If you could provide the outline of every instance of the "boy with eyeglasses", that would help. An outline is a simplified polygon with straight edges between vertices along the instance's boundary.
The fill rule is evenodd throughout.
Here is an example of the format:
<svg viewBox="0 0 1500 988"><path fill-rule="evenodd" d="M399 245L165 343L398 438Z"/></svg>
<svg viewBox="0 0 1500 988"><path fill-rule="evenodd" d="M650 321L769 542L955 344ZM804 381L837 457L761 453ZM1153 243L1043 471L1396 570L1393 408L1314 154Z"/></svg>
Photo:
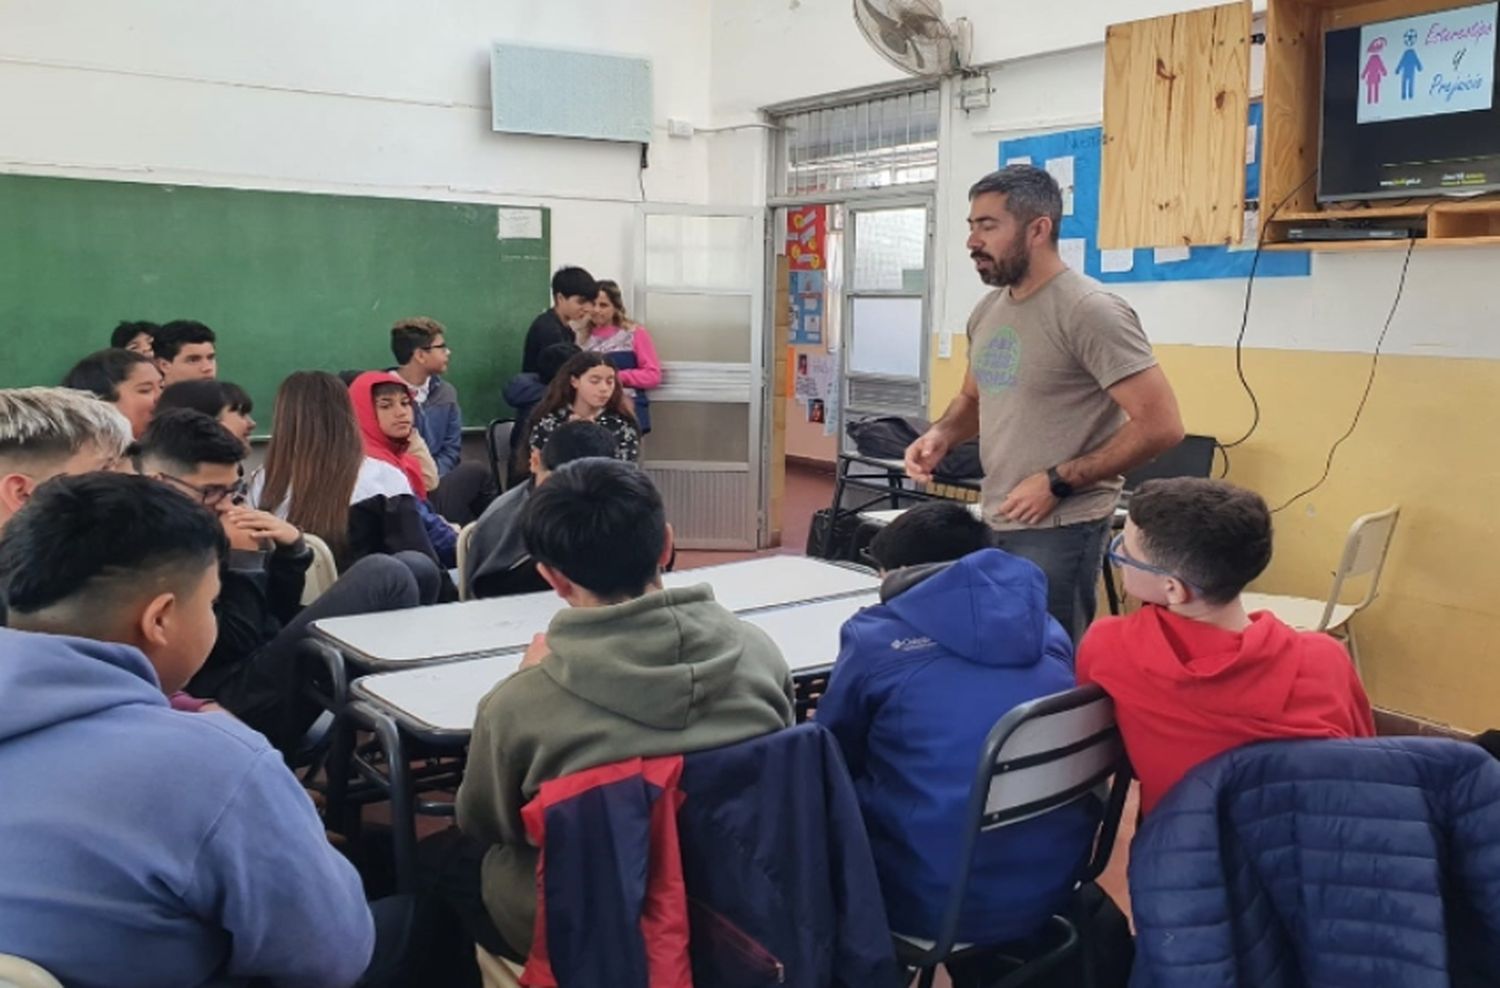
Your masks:
<svg viewBox="0 0 1500 988"><path fill-rule="evenodd" d="M187 694L213 700L268 738L283 753L292 752L319 712L302 694L296 654L313 620L398 609L436 602L442 579L435 563L410 553L367 556L348 569L332 587L305 609L300 603L312 554L298 528L270 513L246 506L240 464L246 452L243 443L214 419L192 409L171 409L157 416L142 439L136 468L192 501L216 511L231 547L220 573L222 590L214 606L219 633L206 662L187 684Z"/></svg>
<svg viewBox="0 0 1500 988"><path fill-rule="evenodd" d="M1145 605L1134 614L1095 622L1080 645L1076 659L1079 683L1096 682L1114 698L1118 723L1141 787L1141 810L1146 814L1193 767L1233 748L1260 740L1368 737L1375 734L1371 707L1349 657L1338 642L1324 634L1295 631L1269 612L1246 613L1240 594L1268 566L1272 550L1272 525L1265 501L1255 493L1221 481L1193 478L1148 481L1132 496L1125 530L1110 544L1109 559L1123 570L1123 589Z"/></svg>

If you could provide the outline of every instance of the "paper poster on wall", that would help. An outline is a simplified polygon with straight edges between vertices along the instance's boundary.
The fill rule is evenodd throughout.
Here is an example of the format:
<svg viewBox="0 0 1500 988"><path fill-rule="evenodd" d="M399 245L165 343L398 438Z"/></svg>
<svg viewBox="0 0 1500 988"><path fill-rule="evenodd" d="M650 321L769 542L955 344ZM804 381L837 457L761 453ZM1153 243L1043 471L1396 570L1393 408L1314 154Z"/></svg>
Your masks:
<svg viewBox="0 0 1500 988"><path fill-rule="evenodd" d="M1066 249L1071 264L1082 254L1082 264L1073 264L1086 274L1105 283L1228 278L1246 278L1254 263L1256 278L1307 276L1310 272L1310 255L1305 252L1264 253L1256 263L1252 244L1250 250L1231 250L1225 247L1164 248L1160 253L1149 248L1103 252L1098 247L1102 129L1092 127L1000 141L997 161L1008 164L1022 158L1051 164L1061 159L1070 159L1074 193L1072 214L1062 216L1059 250ZM1246 199L1259 198L1261 156L1258 147L1253 162L1246 167ZM1251 102L1247 124L1257 128L1257 138L1263 138L1260 101Z"/></svg>
<svg viewBox="0 0 1500 988"><path fill-rule="evenodd" d="M497 240L542 239L543 233L542 210L535 208L511 207L497 207Z"/></svg>
<svg viewBox="0 0 1500 988"><path fill-rule="evenodd" d="M1356 120L1362 124L1491 109L1493 105L1498 1L1365 25L1360 32L1359 82Z"/></svg>
<svg viewBox="0 0 1500 988"><path fill-rule="evenodd" d="M800 345L821 345L823 341L823 323L826 281L824 270L791 270L789 274L789 296L792 308L790 326L790 343Z"/></svg>
<svg viewBox="0 0 1500 988"><path fill-rule="evenodd" d="M827 210L825 206L805 206L787 209L786 253L789 268L796 270L820 270L826 267L825 241L826 237Z"/></svg>
<svg viewBox="0 0 1500 988"><path fill-rule="evenodd" d="M797 360L797 372L795 376L795 397L810 400L828 400L836 384L837 368L837 358L823 354L799 354Z"/></svg>

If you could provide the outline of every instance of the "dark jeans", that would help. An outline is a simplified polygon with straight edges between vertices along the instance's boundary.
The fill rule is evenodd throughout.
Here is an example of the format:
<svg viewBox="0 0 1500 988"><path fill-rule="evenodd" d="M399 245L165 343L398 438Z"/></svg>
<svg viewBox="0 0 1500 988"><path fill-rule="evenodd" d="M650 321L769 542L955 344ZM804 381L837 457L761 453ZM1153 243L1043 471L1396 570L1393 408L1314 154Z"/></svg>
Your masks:
<svg viewBox="0 0 1500 988"><path fill-rule="evenodd" d="M1058 527L996 532L996 543L999 548L1032 561L1042 570L1048 580L1048 610L1060 623L1076 645L1093 620L1097 609L1097 588L1111 527L1111 518L1098 521Z"/></svg>
<svg viewBox="0 0 1500 988"><path fill-rule="evenodd" d="M495 478L488 466L474 463L460 463L442 477L437 489L430 494L429 503L445 519L455 524L466 525L476 520L499 493Z"/></svg>
<svg viewBox="0 0 1500 988"><path fill-rule="evenodd" d="M404 609L436 602L442 583L442 575L435 563L420 552L402 552L393 556L375 555L364 557L347 570L323 595L306 607L269 642L253 654L215 695L219 703L249 726L261 732L284 754L293 755L301 739L320 713L315 703L305 696L298 655L301 644L309 636L312 622L329 618Z"/></svg>
<svg viewBox="0 0 1500 988"><path fill-rule="evenodd" d="M478 988L481 982L474 951L476 944L492 954L520 964L526 959L510 947L495 927L482 899L482 862L489 845L452 827L423 839L417 847L420 892L412 952L414 968L426 972L430 984L454 988Z"/></svg>

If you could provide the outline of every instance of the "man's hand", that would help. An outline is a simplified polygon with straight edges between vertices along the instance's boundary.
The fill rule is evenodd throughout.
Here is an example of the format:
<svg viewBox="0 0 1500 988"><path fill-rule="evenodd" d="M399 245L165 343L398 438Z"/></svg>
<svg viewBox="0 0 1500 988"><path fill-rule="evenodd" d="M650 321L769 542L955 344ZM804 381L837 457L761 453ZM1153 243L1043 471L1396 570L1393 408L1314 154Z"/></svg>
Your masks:
<svg viewBox="0 0 1500 988"><path fill-rule="evenodd" d="M1012 490L999 507L998 512L1001 517L1009 521L1029 525L1036 525L1050 517L1059 501L1052 493L1050 480L1045 472L1039 472L1026 478Z"/></svg>
<svg viewBox="0 0 1500 988"><path fill-rule="evenodd" d="M920 482L930 482L937 467L950 448L950 442L933 429L929 430L908 446L905 452L904 462L906 473L912 480Z"/></svg>
<svg viewBox="0 0 1500 988"><path fill-rule="evenodd" d="M548 654L550 654L545 633L539 633L534 635L532 640L525 653L520 668L525 669L539 665Z"/></svg>
<svg viewBox="0 0 1500 988"><path fill-rule="evenodd" d="M271 513L244 507L236 507L226 513L225 523L233 542L236 533L243 533L256 540L267 539L281 546L293 546L302 535L295 526Z"/></svg>

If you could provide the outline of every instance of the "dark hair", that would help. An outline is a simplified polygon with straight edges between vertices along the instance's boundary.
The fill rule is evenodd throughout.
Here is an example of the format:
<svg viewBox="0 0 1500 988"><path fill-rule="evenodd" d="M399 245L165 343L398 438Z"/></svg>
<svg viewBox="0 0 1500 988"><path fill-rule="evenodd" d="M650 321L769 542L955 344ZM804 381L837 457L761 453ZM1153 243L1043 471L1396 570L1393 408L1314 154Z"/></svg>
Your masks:
<svg viewBox="0 0 1500 988"><path fill-rule="evenodd" d="M120 398L119 385L128 379L134 367L140 364L154 367L151 360L142 354L124 349L112 348L92 353L81 360L71 368L61 382L63 387L90 392L104 401L115 402Z"/></svg>
<svg viewBox="0 0 1500 988"><path fill-rule="evenodd" d="M543 467L549 471L554 471L566 463L590 457L615 458L618 444L613 434L596 423L584 421L572 421L562 425L552 433L540 456Z"/></svg>
<svg viewBox="0 0 1500 988"><path fill-rule="evenodd" d="M155 461L185 473L194 472L202 464L229 465L241 463L246 454L244 443L207 414L189 408L172 408L157 413L140 442L141 460Z"/></svg>
<svg viewBox="0 0 1500 988"><path fill-rule="evenodd" d="M966 505L950 501L933 501L920 504L906 511L881 530L870 543L868 551L883 570L893 570L908 566L957 560L972 553L995 545L988 525L973 515Z"/></svg>
<svg viewBox="0 0 1500 988"><path fill-rule="evenodd" d="M107 472L57 477L40 486L29 501L0 531L0 587L12 616L35 613L76 597L87 600L95 612L95 602L112 604L128 593L150 593L164 578L181 580L216 565L228 548L222 528L215 514L149 478Z"/></svg>
<svg viewBox="0 0 1500 988"><path fill-rule="evenodd" d="M582 348L575 343L563 342L549 345L538 356L536 373L539 381L544 387L550 384L571 358L581 352Z"/></svg>
<svg viewBox="0 0 1500 988"><path fill-rule="evenodd" d="M435 338L446 335L446 331L442 324L428 317L412 317L398 322L392 327L390 345L394 358L399 365L405 365L413 359L417 351L431 346Z"/></svg>
<svg viewBox="0 0 1500 988"><path fill-rule="evenodd" d="M216 336L213 330L200 322L189 320L173 320L160 327L153 335L153 352L155 357L170 362L175 360L184 345L193 344L216 343Z"/></svg>
<svg viewBox="0 0 1500 988"><path fill-rule="evenodd" d="M629 318L623 302L623 294L618 283L612 280L604 279L596 282L597 291L596 295L603 292L609 299L611 304L616 311L616 324L627 329L635 325L634 321Z"/></svg>
<svg viewBox="0 0 1500 988"><path fill-rule="evenodd" d="M1045 217L1051 219L1051 240L1055 245L1059 240L1063 203L1061 189L1051 174L1044 169L1032 165L1014 164L989 173L971 186L968 197L970 201L983 194L1001 194L1005 196L1005 208L1023 227L1038 218Z"/></svg>
<svg viewBox="0 0 1500 988"><path fill-rule="evenodd" d="M583 297L591 301L596 297L598 290L596 281L584 268L573 266L565 266L555 272L551 280L551 289L554 297Z"/></svg>
<svg viewBox="0 0 1500 988"><path fill-rule="evenodd" d="M146 321L122 321L113 330L110 337L110 347L117 349L123 349L139 335L143 334L153 339L161 327L157 323Z"/></svg>
<svg viewBox="0 0 1500 988"><path fill-rule="evenodd" d="M349 389L334 375L317 371L302 371L291 374L281 384L275 397L273 433L265 454L264 481L259 508L274 512L285 506L287 520L305 532L321 537L340 559L347 548L351 499L365 455Z"/></svg>
<svg viewBox="0 0 1500 988"><path fill-rule="evenodd" d="M178 408L192 409L215 418L227 410L249 415L253 410L253 398L236 384L210 379L177 382L164 389L158 402L158 414L169 409Z"/></svg>
<svg viewBox="0 0 1500 988"><path fill-rule="evenodd" d="M1197 589L1208 603L1223 604L1231 601L1269 565L1272 553L1272 521L1266 503L1258 494L1223 481L1198 478L1173 478L1147 481L1136 490L1129 501L1129 517L1141 533L1142 548L1151 563L1174 574Z"/></svg>
<svg viewBox="0 0 1500 988"><path fill-rule="evenodd" d="M639 597L656 576L667 533L663 501L649 477L635 465L612 459L590 457L565 464L529 496L522 517L523 540L533 559L563 573L568 579L606 601Z"/></svg>

